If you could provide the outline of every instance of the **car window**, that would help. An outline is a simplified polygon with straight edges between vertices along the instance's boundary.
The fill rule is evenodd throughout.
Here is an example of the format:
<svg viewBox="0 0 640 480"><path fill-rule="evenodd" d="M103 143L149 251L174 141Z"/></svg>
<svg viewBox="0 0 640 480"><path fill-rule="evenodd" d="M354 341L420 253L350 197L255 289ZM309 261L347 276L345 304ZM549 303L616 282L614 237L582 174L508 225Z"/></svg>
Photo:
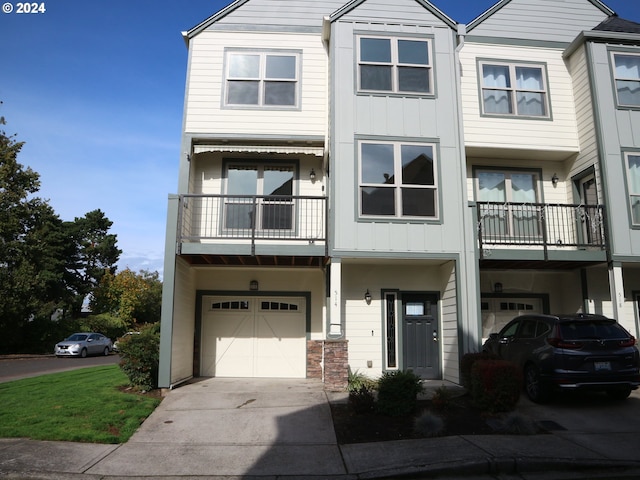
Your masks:
<svg viewBox="0 0 640 480"><path fill-rule="evenodd" d="M628 338L628 335L617 323L602 321L578 321L562 323L560 326L562 337L567 340L586 339L613 339Z"/></svg>
<svg viewBox="0 0 640 480"><path fill-rule="evenodd" d="M515 336L517 330L519 325L520 325L520 321L513 321L515 322L509 324L501 331L499 336L502 338Z"/></svg>
<svg viewBox="0 0 640 480"><path fill-rule="evenodd" d="M86 340L87 336L87 335L78 334L74 334L67 338L68 341L82 341Z"/></svg>
<svg viewBox="0 0 640 480"><path fill-rule="evenodd" d="M548 334L550 332L551 328L549 324L543 321L538 321L537 324L536 333L536 337L537 337Z"/></svg>
<svg viewBox="0 0 640 480"><path fill-rule="evenodd" d="M531 319L522 321L522 326L519 333L519 338L535 338L536 334L536 321Z"/></svg>
<svg viewBox="0 0 640 480"><path fill-rule="evenodd" d="M91 334L89 338L92 340L98 340L99 338L100 337L96 334Z"/></svg>

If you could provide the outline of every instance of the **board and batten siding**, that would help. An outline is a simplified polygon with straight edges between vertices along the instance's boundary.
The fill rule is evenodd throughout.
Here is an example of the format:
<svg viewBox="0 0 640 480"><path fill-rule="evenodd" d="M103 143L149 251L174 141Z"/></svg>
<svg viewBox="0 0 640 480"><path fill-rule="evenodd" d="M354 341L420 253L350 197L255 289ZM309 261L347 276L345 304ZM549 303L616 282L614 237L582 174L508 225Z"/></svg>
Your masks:
<svg viewBox="0 0 640 480"><path fill-rule="evenodd" d="M190 378L193 374L193 364L194 346L193 337L195 326L195 278L194 271L187 262L178 257L176 258L175 275L174 308L173 316L171 356L171 367L170 380L171 384Z"/></svg>
<svg viewBox="0 0 640 480"><path fill-rule="evenodd" d="M483 44L468 42L461 51L461 61L463 73L461 81L465 139L466 147L495 148L510 148L518 150L536 150L557 151L561 156L564 151L567 157L579 151L578 133L576 121L572 80L562 57L562 50L516 46ZM513 117L501 117L481 116L480 73L478 67L478 59L506 62L519 62L538 63L546 65L551 115L551 119L532 119Z"/></svg>
<svg viewBox="0 0 640 480"><path fill-rule="evenodd" d="M255 136L264 135L281 135L285 136L306 135L325 135L327 112L327 57L319 34L267 33L244 33L217 31L204 31L190 41L190 69L187 82L185 133L207 133ZM301 50L300 110L248 108L222 108L225 54L225 48L276 50Z"/></svg>
<svg viewBox="0 0 640 480"><path fill-rule="evenodd" d="M587 0L513 0L492 15L476 25L472 24L468 34L474 36L480 36L571 43L581 31L592 29L607 18L607 14Z"/></svg>

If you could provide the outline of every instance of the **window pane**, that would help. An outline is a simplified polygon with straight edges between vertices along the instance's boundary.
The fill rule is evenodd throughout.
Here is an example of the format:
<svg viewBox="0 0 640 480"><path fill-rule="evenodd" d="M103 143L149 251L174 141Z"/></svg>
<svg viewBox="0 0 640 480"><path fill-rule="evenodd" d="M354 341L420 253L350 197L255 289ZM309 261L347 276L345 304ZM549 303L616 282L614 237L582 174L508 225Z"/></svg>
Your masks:
<svg viewBox="0 0 640 480"><path fill-rule="evenodd" d="M389 144L379 144L363 143L361 146L361 182L372 184L392 184L395 182L393 145Z"/></svg>
<svg viewBox="0 0 640 480"><path fill-rule="evenodd" d="M492 87L509 88L511 87L509 73L509 66L489 65L483 65L483 83L484 87Z"/></svg>
<svg viewBox="0 0 640 480"><path fill-rule="evenodd" d="M234 54L229 56L229 75L233 78L259 78L259 73L260 55L252 55Z"/></svg>
<svg viewBox="0 0 640 480"><path fill-rule="evenodd" d="M515 202L530 203L536 203L536 190L535 186L536 182L536 175L526 173L520 174L513 173L511 176L512 196L511 200Z"/></svg>
<svg viewBox="0 0 640 480"><path fill-rule="evenodd" d="M288 56L268 55L266 59L266 79L296 79L296 58L293 56Z"/></svg>
<svg viewBox="0 0 640 480"><path fill-rule="evenodd" d="M254 215L253 205L249 199L247 202L237 203L229 203L226 205L225 224L225 228L232 229L248 229L252 228Z"/></svg>
<svg viewBox="0 0 640 480"><path fill-rule="evenodd" d="M523 67L516 67L516 75L517 89L532 90L543 90L542 71L540 68Z"/></svg>
<svg viewBox="0 0 640 480"><path fill-rule="evenodd" d="M387 63L391 62L391 45L389 39L367 38L360 38L360 60L364 62L370 62Z"/></svg>
<svg viewBox="0 0 640 480"><path fill-rule="evenodd" d="M265 168L263 182L263 195L290 196L293 194L293 171L289 168L284 167L282 168L277 168L271 169Z"/></svg>
<svg viewBox="0 0 640 480"><path fill-rule="evenodd" d="M362 214L367 215L395 215L395 202L394 200L395 188L383 187L365 187L361 189L362 200Z"/></svg>
<svg viewBox="0 0 640 480"><path fill-rule="evenodd" d="M422 216L435 217L436 215L435 189L411 188L402 188L402 214L405 216Z"/></svg>
<svg viewBox="0 0 640 480"><path fill-rule="evenodd" d="M392 67L386 66L360 65L360 88L366 90L391 91L392 89Z"/></svg>
<svg viewBox="0 0 640 480"><path fill-rule="evenodd" d="M542 116L546 115L545 99L545 95L541 93L523 92L517 92L517 104L518 114L521 115Z"/></svg>
<svg viewBox="0 0 640 480"><path fill-rule="evenodd" d="M497 90L483 90L484 104L484 112L494 114L510 114L513 112L510 92Z"/></svg>
<svg viewBox="0 0 640 480"><path fill-rule="evenodd" d="M429 70L428 68L404 67L398 67L398 81L399 83L398 90L402 92L413 92L430 93Z"/></svg>
<svg viewBox="0 0 640 480"><path fill-rule="evenodd" d="M616 80L616 86L618 94L618 100L619 104L624 105L640 105L640 81L628 81Z"/></svg>
<svg viewBox="0 0 640 480"><path fill-rule="evenodd" d="M295 105L295 94L296 84L293 82L265 82L264 89L265 87L265 97L264 101L265 105Z"/></svg>
<svg viewBox="0 0 640 480"><path fill-rule="evenodd" d="M479 201L499 202L503 202L506 200L505 187L505 175L501 173L483 172L478 173L479 191Z"/></svg>
<svg viewBox="0 0 640 480"><path fill-rule="evenodd" d="M640 80L640 56L632 55L621 55L617 54L614 55L615 61L616 78L627 79L636 79Z"/></svg>
<svg viewBox="0 0 640 480"><path fill-rule="evenodd" d="M630 199L633 221L634 224L640 224L640 156L632 155L628 155L629 175L629 181Z"/></svg>
<svg viewBox="0 0 640 480"><path fill-rule="evenodd" d="M227 190L227 194L232 195L257 195L257 185L258 171L256 166L233 166L228 168Z"/></svg>
<svg viewBox="0 0 640 480"><path fill-rule="evenodd" d="M399 63L407 64L429 65L429 60L428 43L421 41L398 40L398 57Z"/></svg>
<svg viewBox="0 0 640 480"><path fill-rule="evenodd" d="M293 207L292 203L265 203L262 208L262 229L271 229L288 230L292 229Z"/></svg>
<svg viewBox="0 0 640 480"><path fill-rule="evenodd" d="M408 184L415 185L434 185L434 168L432 147L408 145L402 145L401 150L402 172L402 183L406 185Z"/></svg>
<svg viewBox="0 0 640 480"><path fill-rule="evenodd" d="M227 101L229 104L250 105L257 105L259 97L259 82L241 81L229 81L227 85Z"/></svg>

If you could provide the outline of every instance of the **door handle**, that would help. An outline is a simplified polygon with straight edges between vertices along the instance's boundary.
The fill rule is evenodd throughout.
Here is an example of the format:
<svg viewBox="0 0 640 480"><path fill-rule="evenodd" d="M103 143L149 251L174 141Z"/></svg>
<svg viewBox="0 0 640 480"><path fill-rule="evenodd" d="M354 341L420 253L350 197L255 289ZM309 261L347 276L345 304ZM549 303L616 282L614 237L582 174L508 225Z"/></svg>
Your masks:
<svg viewBox="0 0 640 480"><path fill-rule="evenodd" d="M433 340L434 342L438 342L438 335L436 330L433 330L432 336L433 334Z"/></svg>

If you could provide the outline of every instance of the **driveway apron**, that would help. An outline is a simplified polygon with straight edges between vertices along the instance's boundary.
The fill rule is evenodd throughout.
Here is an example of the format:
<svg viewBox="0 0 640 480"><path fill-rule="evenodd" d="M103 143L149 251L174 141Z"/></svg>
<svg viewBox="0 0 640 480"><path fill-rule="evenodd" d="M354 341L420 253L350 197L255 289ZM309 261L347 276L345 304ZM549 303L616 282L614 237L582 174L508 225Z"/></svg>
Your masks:
<svg viewBox="0 0 640 480"><path fill-rule="evenodd" d="M207 378L173 389L131 439L92 467L85 473L101 475L143 476L152 475L338 475L346 473L333 428L329 404L321 382L295 379L241 379Z"/></svg>

